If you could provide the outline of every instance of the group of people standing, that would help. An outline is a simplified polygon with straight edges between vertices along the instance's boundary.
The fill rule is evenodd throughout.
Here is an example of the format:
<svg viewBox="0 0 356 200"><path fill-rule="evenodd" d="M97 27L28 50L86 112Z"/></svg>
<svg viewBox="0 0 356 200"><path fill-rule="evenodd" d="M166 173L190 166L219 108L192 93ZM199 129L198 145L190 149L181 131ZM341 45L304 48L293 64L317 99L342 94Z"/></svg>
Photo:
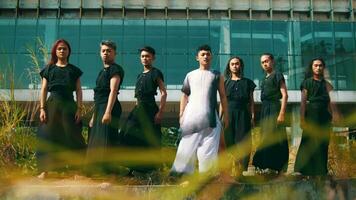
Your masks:
<svg viewBox="0 0 356 200"><path fill-rule="evenodd" d="M114 147L143 148L161 149L161 122L167 96L163 73L153 66L156 51L147 45L139 50L143 71L137 77L135 91L136 105L123 125L119 125L120 116L122 111L118 96L125 74L123 68L115 62L117 48L115 43L109 40L100 43L100 55L104 66L99 72L94 90L94 111L89 123L88 141L87 146L82 135L82 123L81 119L82 97L80 78L83 72L77 67L69 63L71 48L67 41L60 39L55 42L52 48L50 61L40 73L42 80L40 100L40 118L39 137L44 141L38 152L39 169L41 178L45 177L56 161L59 152L77 150L86 152L86 169L112 171L113 164L124 165L125 163L110 162L111 156L122 156L110 154L110 149ZM223 76L219 71L211 69L212 51L208 44L197 48L196 57L199 67L187 74L183 82L180 104L179 121L182 134L171 172L182 174L195 172L196 161L198 161L199 172L207 172L215 167L220 145L230 147L243 142L251 145L251 130L255 123L254 94L255 83L244 76L244 63L240 57L232 57L228 62ZM301 126L304 131L295 169L306 175L327 175L327 153L333 108L330 98L331 84L324 79L325 62L321 58L313 59L307 70L306 77L301 86L302 93L301 110ZM275 70L273 54L266 53L261 56L261 65L266 74L261 85L261 99L262 103L260 119L261 133L261 144L253 159L253 165L263 169L271 169L280 172L287 166L289 150L284 125L288 94L283 74ZM129 165L131 169L147 171L157 168L148 164L144 166ZM245 170L248 165L248 156L239 161ZM160 93L159 105L154 101L158 89ZM220 98L220 110L218 105L217 92ZM73 95L74 90L76 95L76 102ZM316 129L310 126L321 127Z"/></svg>
<svg viewBox="0 0 356 200"><path fill-rule="evenodd" d="M152 65L155 58L155 50L151 47L147 46L140 49L140 57L143 68L143 72L138 75L135 89L136 105L130 114L124 126L120 127L119 123L122 110L118 97L119 91L125 75L123 68L114 62L117 48L114 42L108 40L100 42L100 54L103 66L97 77L94 92L94 112L89 122L88 141L86 145L82 132L81 110L82 106L82 92L80 78L83 72L77 67L69 63L71 49L69 43L63 39L55 41L51 51L51 60L40 73L42 80L40 99L40 125L38 135L40 139L38 154L38 167L41 172L40 178L46 177L49 170L55 168L54 163L61 163L63 167L67 167L65 162L59 162L61 157L60 153L76 150L79 162L83 161L82 150L86 150L85 167L86 172L114 172L111 149L119 146L132 147L150 147L155 148L160 146L161 136L161 129L160 125L167 95L162 72ZM159 88L161 98L159 107L155 101L155 96ZM73 90L76 94L76 101L74 101ZM51 96L46 99L49 91ZM120 135L117 133L121 127ZM76 160L72 158L67 160Z"/></svg>

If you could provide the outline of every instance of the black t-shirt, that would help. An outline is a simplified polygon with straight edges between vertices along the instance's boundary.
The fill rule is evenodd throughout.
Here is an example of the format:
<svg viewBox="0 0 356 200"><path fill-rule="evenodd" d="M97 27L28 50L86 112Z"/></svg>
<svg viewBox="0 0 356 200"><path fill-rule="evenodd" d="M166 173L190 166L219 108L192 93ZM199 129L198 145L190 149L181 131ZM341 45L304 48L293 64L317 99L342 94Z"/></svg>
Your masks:
<svg viewBox="0 0 356 200"><path fill-rule="evenodd" d="M164 81L163 74L160 70L154 67L151 70L145 73L140 73L137 77L136 85L135 90L135 98L137 98L139 102L140 101L154 101L154 96L157 94L158 82L159 79L163 81Z"/></svg>
<svg viewBox="0 0 356 200"><path fill-rule="evenodd" d="M42 69L40 73L41 77L46 79L48 83L47 88L49 92L60 93L72 96L73 91L76 90L76 82L77 80L83 73L79 68L71 64L68 64L64 67L60 67L54 64L48 66L43 69Z"/></svg>
<svg viewBox="0 0 356 200"><path fill-rule="evenodd" d="M279 72L275 71L273 72L267 77L266 77L262 80L261 87L261 100L264 101L264 100L269 101L277 101L282 98L282 95L280 89L281 88L280 86L282 82L286 82L285 81L283 74Z"/></svg>
<svg viewBox="0 0 356 200"><path fill-rule="evenodd" d="M225 85L225 89L228 102L232 102L230 101L236 102L240 104L248 104L250 100L250 96L253 92L256 86L254 82L251 80L247 78L243 78L239 80L231 80L231 78L227 78L224 83Z"/></svg>
<svg viewBox="0 0 356 200"><path fill-rule="evenodd" d="M115 63L114 63L109 66L110 67L104 68L100 71L96 80L96 86L94 89L94 99L95 103L107 103L110 92L110 81L113 76L117 75L120 77L120 81L118 89L120 89L121 84L122 84L124 77L124 72L123 68Z"/></svg>
<svg viewBox="0 0 356 200"><path fill-rule="evenodd" d="M315 80L311 77L303 81L300 88L302 89L300 90L306 89L307 91L307 100L310 102L326 102L324 103L330 102L330 98L329 94L327 90L327 85L328 85L332 88L331 84L326 81L325 79L319 80Z"/></svg>

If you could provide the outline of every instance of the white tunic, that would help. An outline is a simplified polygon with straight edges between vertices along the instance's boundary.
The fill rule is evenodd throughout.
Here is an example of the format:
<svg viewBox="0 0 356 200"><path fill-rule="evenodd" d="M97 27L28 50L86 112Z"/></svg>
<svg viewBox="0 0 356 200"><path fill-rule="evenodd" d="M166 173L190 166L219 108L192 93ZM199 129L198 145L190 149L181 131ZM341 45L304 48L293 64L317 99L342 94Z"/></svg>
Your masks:
<svg viewBox="0 0 356 200"><path fill-rule="evenodd" d="M213 128L216 127L217 98L217 92L219 81L220 76L220 72L213 70L205 70L197 69L188 73L185 78L182 89L182 92L189 96L188 102L183 113L182 119L180 127L183 135L195 133L209 127Z"/></svg>

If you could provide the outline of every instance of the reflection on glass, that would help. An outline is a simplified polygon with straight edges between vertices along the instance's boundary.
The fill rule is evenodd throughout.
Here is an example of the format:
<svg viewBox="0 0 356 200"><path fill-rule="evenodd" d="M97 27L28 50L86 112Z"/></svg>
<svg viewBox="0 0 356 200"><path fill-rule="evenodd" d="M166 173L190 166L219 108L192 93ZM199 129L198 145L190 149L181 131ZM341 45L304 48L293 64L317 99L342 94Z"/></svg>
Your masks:
<svg viewBox="0 0 356 200"><path fill-rule="evenodd" d="M157 55L156 65L164 72L167 88L179 88L187 72L197 67L195 56L195 51L198 46L204 44L210 44L214 52L213 68L223 71L228 58L233 55L237 55L243 58L246 66L245 76L253 80L258 86L260 78L264 76L259 62L261 53L270 52L276 56L276 67L286 75L288 90L299 90L299 85L304 75L304 70L311 59L317 56L323 57L326 61L334 87L338 90L356 90L356 84L354 78L356 74L355 66L356 60L354 55L356 51L355 29L353 24L349 22L331 22L262 20L258 21L246 20L193 20L181 19L171 20L96 19L0 19L0 66L10 65L16 73L24 73L28 67L29 55L26 48L30 46L38 50L37 38L44 42L47 48L56 38L63 38L69 41L72 47L71 63L80 66L84 72L82 83L88 87L93 87L93 78L100 63L98 52L98 43L103 39L111 39L118 44L117 63L123 66L126 73L123 87L133 87L138 73L142 70L138 55L138 49L144 45L151 45L156 49ZM30 80L26 78L20 78L16 88L27 88ZM41 66L45 64L44 58L40 58ZM39 50L36 55L41 56Z"/></svg>

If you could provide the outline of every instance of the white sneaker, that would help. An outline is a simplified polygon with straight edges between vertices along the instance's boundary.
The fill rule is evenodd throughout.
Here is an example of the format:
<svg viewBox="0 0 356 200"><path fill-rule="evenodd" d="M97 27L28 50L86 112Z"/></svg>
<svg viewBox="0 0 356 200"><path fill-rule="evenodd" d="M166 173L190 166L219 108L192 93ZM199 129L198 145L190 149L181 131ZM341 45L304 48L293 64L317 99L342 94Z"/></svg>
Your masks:
<svg viewBox="0 0 356 200"><path fill-rule="evenodd" d="M269 175L278 175L278 171L268 168L262 170L262 174Z"/></svg>
<svg viewBox="0 0 356 200"><path fill-rule="evenodd" d="M47 178L48 174L48 172L45 172L45 171L41 173L37 176L37 178L42 179L43 179Z"/></svg>
<svg viewBox="0 0 356 200"><path fill-rule="evenodd" d="M253 166L249 166L247 170L248 171L243 171L242 174L244 176L255 176L256 174L256 168Z"/></svg>

